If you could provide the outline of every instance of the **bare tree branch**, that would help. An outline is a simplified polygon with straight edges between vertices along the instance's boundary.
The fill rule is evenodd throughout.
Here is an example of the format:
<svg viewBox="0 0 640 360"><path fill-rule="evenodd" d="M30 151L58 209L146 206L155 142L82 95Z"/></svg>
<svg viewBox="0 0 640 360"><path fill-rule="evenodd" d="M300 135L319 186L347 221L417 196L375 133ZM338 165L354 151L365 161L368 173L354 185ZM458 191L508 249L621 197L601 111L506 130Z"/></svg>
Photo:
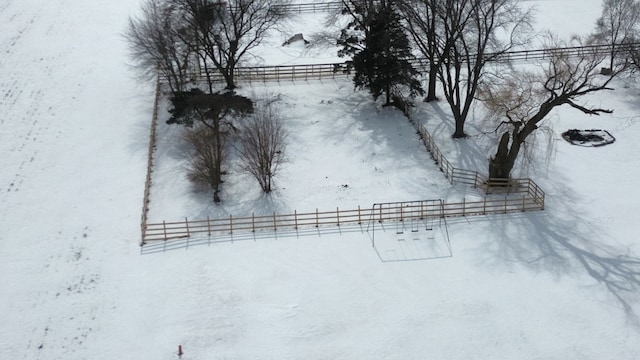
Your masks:
<svg viewBox="0 0 640 360"><path fill-rule="evenodd" d="M537 72L524 72L515 70L501 77L496 77L491 81L484 82L479 92L479 97L493 116L500 121L496 130L506 125L510 128L502 134L496 154L489 161L489 177L508 178L515 164L521 149L525 145L527 140L540 126L554 108L566 104L588 115L598 115L604 113L612 113L611 109L592 107L577 103L578 99L590 93L611 89L609 85L614 78L624 70L622 67L613 69L610 75L606 76L600 74L599 68L604 59L603 55L586 51L578 56L568 56L561 52L555 53L549 58L547 66ZM582 40L578 37L574 37L568 42L562 42L549 34L547 47L558 48L581 44ZM505 116L509 121L502 120Z"/></svg>

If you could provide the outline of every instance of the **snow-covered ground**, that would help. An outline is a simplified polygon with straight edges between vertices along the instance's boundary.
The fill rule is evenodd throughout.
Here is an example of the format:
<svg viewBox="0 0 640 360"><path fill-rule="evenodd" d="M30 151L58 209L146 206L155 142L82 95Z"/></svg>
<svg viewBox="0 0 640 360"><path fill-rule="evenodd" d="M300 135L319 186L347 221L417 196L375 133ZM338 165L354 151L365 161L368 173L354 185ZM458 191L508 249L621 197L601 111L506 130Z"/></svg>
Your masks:
<svg viewBox="0 0 640 360"><path fill-rule="evenodd" d="M502 358L533 359L640 358L639 283L640 259L637 176L640 165L638 85L620 81L615 91L598 94L588 99L594 104L616 109L614 114L591 118L572 109L558 109L553 115L555 154L548 166L537 165L529 175L548 193L545 212L448 220L451 250L432 244L436 251L430 260L388 262L371 247L371 236L357 227L273 236L142 254L138 245L153 89L132 77L122 35L128 16L137 13L140 2L120 0L77 1L6 0L0 3L0 347L1 359L177 359L177 345L183 345L184 359L489 359ZM182 174L179 146L158 148L150 220L169 220L218 214L344 208L378 202L466 196L468 190L450 186L421 147L410 124L393 110L374 106L365 93L353 92L348 79L322 82L244 86L242 91L259 96L278 96L289 133L288 157L273 195L261 196L251 178L232 172L224 190L222 207L211 206L206 195L192 193ZM420 104L416 112L454 165L484 171L488 154L479 122L470 123L468 140L451 141L451 121L445 104ZM599 0L531 1L538 4L538 29L549 28L564 34L589 31L600 10ZM569 128L607 128L618 140L602 148L575 147L561 139L560 133ZM278 48L260 55L266 63L294 63L310 52ZM161 140L167 143L176 128L161 126ZM408 245L397 252L416 250Z"/></svg>

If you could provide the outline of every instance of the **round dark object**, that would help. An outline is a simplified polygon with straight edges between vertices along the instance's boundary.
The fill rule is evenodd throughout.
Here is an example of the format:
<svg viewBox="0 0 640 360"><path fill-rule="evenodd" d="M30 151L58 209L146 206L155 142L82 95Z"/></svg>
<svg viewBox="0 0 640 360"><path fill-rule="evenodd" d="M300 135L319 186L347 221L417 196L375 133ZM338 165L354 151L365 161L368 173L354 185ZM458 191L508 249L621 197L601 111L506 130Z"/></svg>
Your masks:
<svg viewBox="0 0 640 360"><path fill-rule="evenodd" d="M574 145L583 146L588 146L595 147L607 145L615 142L615 139L608 131L599 129L581 130L575 129L571 129L562 133L562 137L567 141Z"/></svg>

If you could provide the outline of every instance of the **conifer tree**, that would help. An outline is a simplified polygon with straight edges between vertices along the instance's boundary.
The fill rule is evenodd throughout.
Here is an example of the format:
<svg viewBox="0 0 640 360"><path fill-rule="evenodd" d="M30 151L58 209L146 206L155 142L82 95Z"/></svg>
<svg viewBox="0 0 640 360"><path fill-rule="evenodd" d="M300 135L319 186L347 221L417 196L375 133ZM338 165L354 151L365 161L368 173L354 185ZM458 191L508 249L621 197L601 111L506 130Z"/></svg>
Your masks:
<svg viewBox="0 0 640 360"><path fill-rule="evenodd" d="M342 1L345 8L343 13L351 15L353 19L341 33L338 44L343 47L339 52L338 56L351 56L354 72L354 86L359 89L367 88L375 99L384 94L386 100L385 105L390 105L394 96L400 94L400 88L408 88L410 97L421 96L424 92L417 77L419 73L413 66L411 62L413 58L408 38L401 23L401 20L393 0L373 1L355 1Z"/></svg>

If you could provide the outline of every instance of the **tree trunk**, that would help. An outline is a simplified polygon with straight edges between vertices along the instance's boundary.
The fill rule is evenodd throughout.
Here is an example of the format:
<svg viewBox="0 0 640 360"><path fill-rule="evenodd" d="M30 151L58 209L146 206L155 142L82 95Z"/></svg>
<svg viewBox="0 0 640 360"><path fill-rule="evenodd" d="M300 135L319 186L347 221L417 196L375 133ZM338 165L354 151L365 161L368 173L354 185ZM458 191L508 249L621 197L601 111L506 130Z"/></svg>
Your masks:
<svg viewBox="0 0 640 360"><path fill-rule="evenodd" d="M217 118L214 121L214 135L216 139L215 149L216 153L215 162L215 180L214 193L216 198L218 198L217 202L219 202L218 193L222 182L222 159L223 153L222 140L222 136L220 126L221 119Z"/></svg>
<svg viewBox="0 0 640 360"><path fill-rule="evenodd" d="M225 70L225 79L227 85L225 89L232 90L236 89L235 76L235 62L229 60L227 64L227 68Z"/></svg>
<svg viewBox="0 0 640 360"><path fill-rule="evenodd" d="M455 131L453 135L451 136L454 138L466 138L467 136L464 131L464 121L460 120L456 117L455 122Z"/></svg>
<svg viewBox="0 0 640 360"><path fill-rule="evenodd" d="M212 81L208 66L207 67L206 59L203 59L204 65L204 69L206 76L209 92L209 94L213 94L213 81Z"/></svg>
<svg viewBox="0 0 640 360"><path fill-rule="evenodd" d="M489 164L489 178L508 179L510 178L510 174L514 166L521 147L521 141L517 140L518 135L517 131L514 131L514 139L509 146L510 134L506 131L501 138L495 156L490 159Z"/></svg>
<svg viewBox="0 0 640 360"><path fill-rule="evenodd" d="M427 95L424 101L427 102L436 101L437 99L436 93L437 75L437 67L436 67L432 64L431 63L429 70Z"/></svg>
<svg viewBox="0 0 640 360"><path fill-rule="evenodd" d="M236 86L234 76L232 72L226 72L224 75L225 80L226 84L226 89L228 90L232 90L236 89Z"/></svg>

